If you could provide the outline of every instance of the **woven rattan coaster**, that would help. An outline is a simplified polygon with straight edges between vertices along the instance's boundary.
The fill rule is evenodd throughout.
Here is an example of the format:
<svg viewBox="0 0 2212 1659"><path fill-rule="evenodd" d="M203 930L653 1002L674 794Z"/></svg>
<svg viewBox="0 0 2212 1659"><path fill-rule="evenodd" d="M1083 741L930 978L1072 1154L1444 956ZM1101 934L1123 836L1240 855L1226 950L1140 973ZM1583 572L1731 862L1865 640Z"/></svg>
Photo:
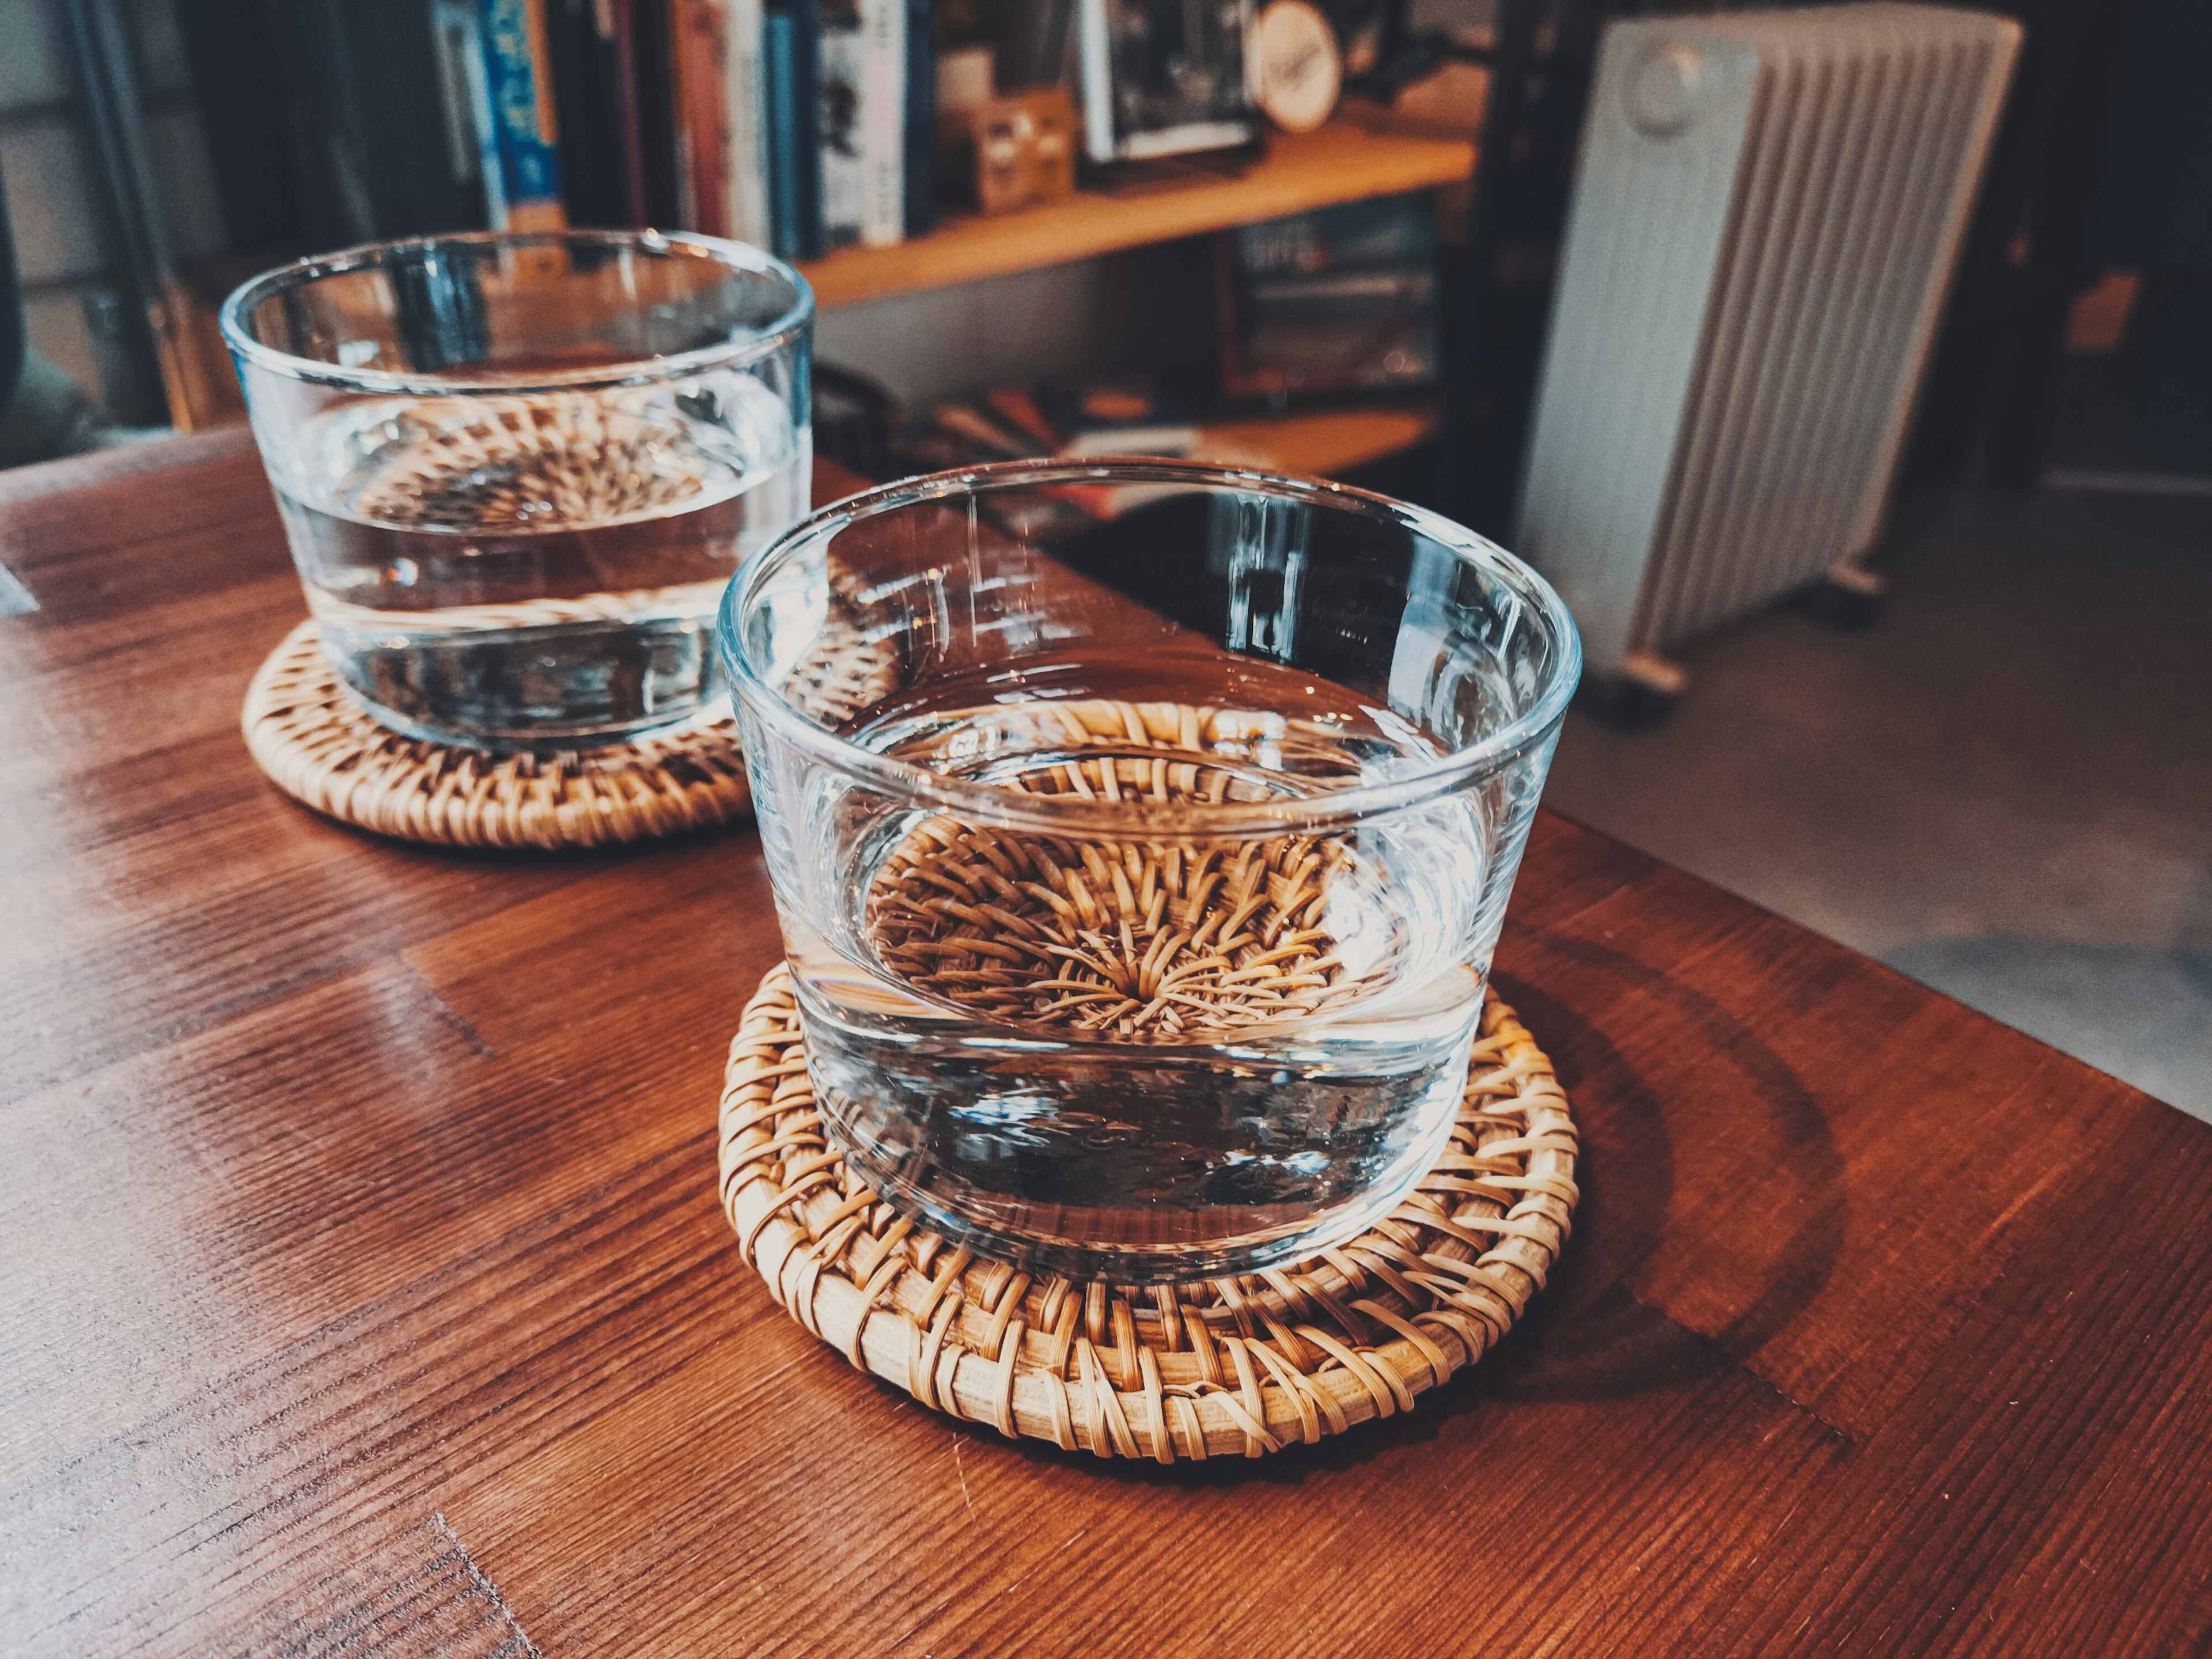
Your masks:
<svg viewBox="0 0 2212 1659"><path fill-rule="evenodd" d="M262 665L249 684L241 720L246 742L258 766L282 790L314 810L361 828L404 839L474 848L586 848L638 841L725 824L750 812L750 800L735 721L728 715L610 747L544 755L465 750L409 738L380 726L346 696L328 663L311 620L296 627ZM825 633L823 644L794 671L794 699L837 717L882 695L888 683L889 652Z"/></svg>
<svg viewBox="0 0 2212 1659"><path fill-rule="evenodd" d="M258 671L249 686L241 721L248 746L263 771L289 795L317 811L361 828L408 840L493 848L599 847L723 824L750 811L750 797L734 722L730 717L609 748L543 756L453 749L401 736L379 725L349 700L339 686L309 621L295 629Z"/></svg>
<svg viewBox="0 0 2212 1659"><path fill-rule="evenodd" d="M1418 1395L1475 1360L1510 1328L1564 1245L1575 1200L1576 1130L1550 1063L1509 1008L1492 995L1486 1003L1456 1126L1447 1150L1413 1194L1367 1235L1292 1267L1150 1291L1035 1277L914 1228L855 1179L825 1139L809 1077L787 967L780 964L762 981L731 1048L720 1113L720 1194L745 1256L796 1320L860 1367L907 1389L926 1407L1098 1455L1158 1459L1262 1454L1413 1407Z"/></svg>

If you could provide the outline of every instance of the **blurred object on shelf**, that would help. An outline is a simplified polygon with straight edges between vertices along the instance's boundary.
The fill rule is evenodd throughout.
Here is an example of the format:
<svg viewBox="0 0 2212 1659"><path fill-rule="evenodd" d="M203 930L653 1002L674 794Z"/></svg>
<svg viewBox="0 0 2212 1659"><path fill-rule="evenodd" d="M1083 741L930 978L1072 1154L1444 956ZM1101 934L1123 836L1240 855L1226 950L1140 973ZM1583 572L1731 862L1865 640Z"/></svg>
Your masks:
<svg viewBox="0 0 2212 1659"><path fill-rule="evenodd" d="M2140 273L2131 271L2109 271L2075 299L2069 320L2065 349L2076 354L2099 354L2117 351L2123 343L2141 285Z"/></svg>
<svg viewBox="0 0 2212 1659"><path fill-rule="evenodd" d="M1340 108L1344 118L1370 130L1425 137L1472 138L1479 137L1490 90L1491 71L1482 64L1444 58L1420 76L1391 89L1387 96L1346 96Z"/></svg>
<svg viewBox="0 0 2212 1659"><path fill-rule="evenodd" d="M1095 164L1147 161L1247 145L1259 135L1247 88L1245 48L1253 22L1253 0L1078 0L1085 159Z"/></svg>
<svg viewBox="0 0 2212 1659"><path fill-rule="evenodd" d="M1370 75L1384 63L1402 54L1407 39L1410 0L1317 0L1337 41L1346 82Z"/></svg>
<svg viewBox="0 0 2212 1659"><path fill-rule="evenodd" d="M1337 39L1327 16L1307 0L1269 0L1256 19L1248 49L1247 70L1254 102L1279 129L1293 133L1309 133L1325 124L1336 106L1343 79L1343 63Z"/></svg>
<svg viewBox="0 0 2212 1659"><path fill-rule="evenodd" d="M933 204L939 208L975 210L979 164L976 121L995 96L994 53L988 45L966 45L939 51L935 71Z"/></svg>
<svg viewBox="0 0 2212 1659"><path fill-rule="evenodd" d="M992 99L972 115L977 204L985 214L1002 213L1060 199L1074 192L1074 107L1066 90L1049 87Z"/></svg>
<svg viewBox="0 0 2212 1659"><path fill-rule="evenodd" d="M1182 423L1187 416L1186 406L1153 377L1120 375L1092 378L1063 378L1043 382L1035 392L1036 404L1059 434L1061 444L1078 439Z"/></svg>
<svg viewBox="0 0 2212 1659"><path fill-rule="evenodd" d="M1433 384L1440 369L1436 324L1436 241L1432 207L1422 195L1406 195L1335 207L1243 228L1222 237L1218 263L1220 319L1220 393L1232 402L1261 398L1279 410L1291 399L1320 394L1401 390Z"/></svg>
<svg viewBox="0 0 2212 1659"><path fill-rule="evenodd" d="M1344 204L1243 226L1231 233L1238 272L1252 278L1276 278L1344 270L1419 265L1432 259L1436 247L1432 221L1420 196L1410 193Z"/></svg>
<svg viewBox="0 0 2212 1659"><path fill-rule="evenodd" d="M901 416L897 401L890 391L871 377L817 359L811 366L811 416L815 453L867 480L897 477L892 441Z"/></svg>
<svg viewBox="0 0 2212 1659"><path fill-rule="evenodd" d="M1008 90L1074 84L1080 74L1077 54L1076 0L1010 0L1003 20L993 39L998 88Z"/></svg>
<svg viewBox="0 0 2212 1659"><path fill-rule="evenodd" d="M939 52L936 66L937 115L940 126L965 131L975 112L996 94L993 52L988 46L969 46Z"/></svg>
<svg viewBox="0 0 2212 1659"><path fill-rule="evenodd" d="M1231 420L1198 418L1194 402L1158 376L1117 375L1048 380L1033 385L1000 386L937 405L898 432L892 446L890 473L946 471L1002 460L1043 457L1168 456L1336 479L1408 458L1435 433L1434 399L1362 402L1353 407ZM1066 511L1095 516L1114 507L1114 498L1074 491L1063 498Z"/></svg>

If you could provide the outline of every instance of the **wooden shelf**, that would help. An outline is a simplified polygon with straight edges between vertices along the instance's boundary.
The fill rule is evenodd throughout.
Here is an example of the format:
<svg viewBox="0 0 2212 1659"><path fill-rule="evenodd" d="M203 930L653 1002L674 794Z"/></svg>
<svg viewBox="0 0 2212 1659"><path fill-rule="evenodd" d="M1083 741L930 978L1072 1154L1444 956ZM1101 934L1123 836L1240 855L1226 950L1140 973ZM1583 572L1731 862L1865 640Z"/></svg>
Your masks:
<svg viewBox="0 0 2212 1659"><path fill-rule="evenodd" d="M1227 465L1247 465L1275 471L1333 478L1416 446L1434 434L1438 412L1432 398L1415 404L1376 405L1204 425L1192 458Z"/></svg>
<svg viewBox="0 0 2212 1659"><path fill-rule="evenodd" d="M1112 252L1206 233L1321 207L1455 183L1471 177L1476 152L1468 142L1384 134L1337 123L1305 137L1273 136L1266 156L1240 175L1206 179L1128 195L1081 191L1066 200L1006 215L956 218L926 235L890 248L845 248L803 267L824 310L1070 262Z"/></svg>

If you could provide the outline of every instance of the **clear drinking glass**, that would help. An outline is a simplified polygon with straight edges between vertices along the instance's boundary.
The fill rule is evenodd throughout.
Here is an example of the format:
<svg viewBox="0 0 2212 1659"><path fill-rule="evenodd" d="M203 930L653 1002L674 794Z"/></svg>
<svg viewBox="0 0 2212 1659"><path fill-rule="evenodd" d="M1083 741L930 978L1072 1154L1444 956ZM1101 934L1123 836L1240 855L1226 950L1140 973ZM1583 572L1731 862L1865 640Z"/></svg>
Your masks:
<svg viewBox="0 0 2212 1659"><path fill-rule="evenodd" d="M729 590L720 627L820 1109L853 1169L898 1210L959 1241L1055 1271L1134 1285L1251 1271L1346 1240L1387 1214L1427 1170L1449 1133L1504 910L1581 657L1571 619L1540 577L1486 539L1425 511L1352 489L1181 463L1012 463L903 482L820 511L751 561Z"/></svg>
<svg viewBox="0 0 2212 1659"><path fill-rule="evenodd" d="M411 736L486 749L604 745L720 709L724 689L708 634L720 592L743 558L805 512L811 480L808 368L813 301L804 278L781 261L735 243L654 231L460 234L374 245L298 263L257 278L229 296L220 319L324 647L342 684L378 721Z"/></svg>

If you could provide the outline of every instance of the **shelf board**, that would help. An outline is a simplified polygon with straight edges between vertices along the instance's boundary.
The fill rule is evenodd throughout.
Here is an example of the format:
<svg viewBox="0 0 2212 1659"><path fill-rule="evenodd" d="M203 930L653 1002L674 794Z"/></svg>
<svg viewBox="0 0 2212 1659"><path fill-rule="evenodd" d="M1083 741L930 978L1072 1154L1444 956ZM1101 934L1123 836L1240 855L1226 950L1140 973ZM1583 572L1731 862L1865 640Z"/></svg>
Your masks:
<svg viewBox="0 0 2212 1659"><path fill-rule="evenodd" d="M1340 122L1304 137L1273 136L1266 155L1240 175L1203 179L1123 195L1081 191L1066 200L1000 216L956 217L921 237L887 248L845 248L802 267L826 309L1050 266L1334 204L1456 183L1472 176L1475 146L1462 141L1383 134Z"/></svg>
<svg viewBox="0 0 2212 1659"><path fill-rule="evenodd" d="M1192 458L1227 465L1248 465L1267 471L1333 478L1414 447L1433 434L1437 422L1437 405L1431 398L1417 404L1376 405L1203 425Z"/></svg>

